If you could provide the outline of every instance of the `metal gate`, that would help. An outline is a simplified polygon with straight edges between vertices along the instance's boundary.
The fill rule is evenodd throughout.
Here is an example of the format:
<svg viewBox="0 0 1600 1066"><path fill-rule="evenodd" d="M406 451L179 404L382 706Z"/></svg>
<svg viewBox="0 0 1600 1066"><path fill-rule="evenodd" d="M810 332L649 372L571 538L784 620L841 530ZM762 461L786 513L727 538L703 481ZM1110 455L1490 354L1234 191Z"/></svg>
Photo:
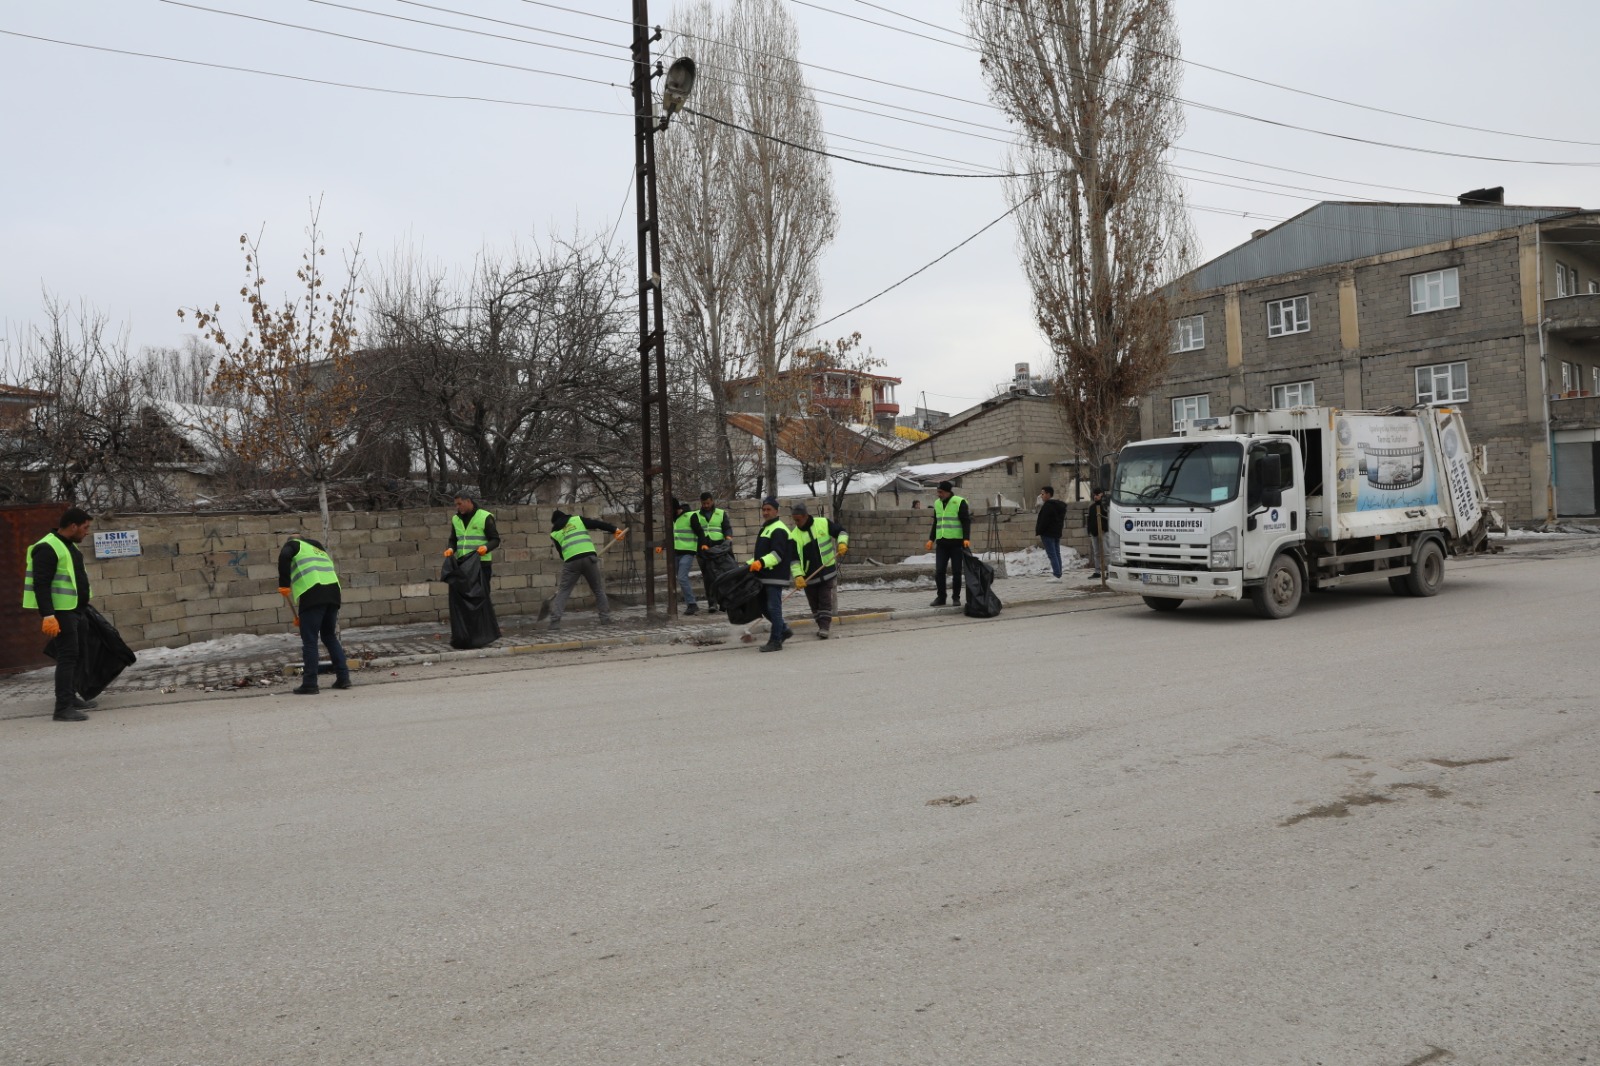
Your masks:
<svg viewBox="0 0 1600 1066"><path fill-rule="evenodd" d="M41 653L45 639L40 632L37 613L21 608L22 590L27 564L26 549L54 527L66 505L53 504L0 505L0 673L10 673L45 665L50 661Z"/></svg>

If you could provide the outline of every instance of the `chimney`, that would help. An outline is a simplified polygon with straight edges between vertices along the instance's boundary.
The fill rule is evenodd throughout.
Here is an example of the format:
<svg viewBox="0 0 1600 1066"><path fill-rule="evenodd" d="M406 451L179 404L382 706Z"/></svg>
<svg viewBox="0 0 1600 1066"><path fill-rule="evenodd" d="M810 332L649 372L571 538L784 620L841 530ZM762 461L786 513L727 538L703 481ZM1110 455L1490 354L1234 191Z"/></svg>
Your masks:
<svg viewBox="0 0 1600 1066"><path fill-rule="evenodd" d="M1504 205L1504 186L1497 186L1477 189L1469 191L1458 196L1458 203L1462 205L1483 205L1487 204L1498 205Z"/></svg>
<svg viewBox="0 0 1600 1066"><path fill-rule="evenodd" d="M1257 239L1265 235L1268 231L1265 229L1257 229L1252 231L1251 236L1251 240Z"/></svg>

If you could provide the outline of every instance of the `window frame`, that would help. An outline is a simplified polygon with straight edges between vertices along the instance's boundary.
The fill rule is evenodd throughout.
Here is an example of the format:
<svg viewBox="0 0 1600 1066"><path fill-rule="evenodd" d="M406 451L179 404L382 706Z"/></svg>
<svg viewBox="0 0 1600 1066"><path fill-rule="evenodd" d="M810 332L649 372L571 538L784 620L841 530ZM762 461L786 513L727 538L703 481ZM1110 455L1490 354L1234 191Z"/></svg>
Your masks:
<svg viewBox="0 0 1600 1066"><path fill-rule="evenodd" d="M1459 267L1452 266L1410 275L1411 315L1432 313L1460 307ZM1430 302L1429 298L1433 291L1435 277L1440 301L1436 306ZM1423 300L1419 306L1418 293L1419 282L1423 291ZM1447 290L1454 288L1453 295Z"/></svg>
<svg viewBox="0 0 1600 1066"><path fill-rule="evenodd" d="M1315 398L1315 380L1301 380L1272 386L1272 410L1286 410L1296 407L1312 407L1316 405ZM1286 400L1290 389L1296 390L1296 396L1306 397L1309 392L1309 399L1304 399L1295 403L1279 403L1280 390Z"/></svg>
<svg viewBox="0 0 1600 1066"><path fill-rule="evenodd" d="M1174 330L1173 345L1170 351L1176 353L1203 350L1206 346L1204 313L1181 317L1174 321ZM1198 331L1185 327L1191 324L1198 324Z"/></svg>
<svg viewBox="0 0 1600 1066"><path fill-rule="evenodd" d="M1311 330L1309 312L1309 293L1283 299L1266 301L1268 339L1306 332ZM1294 328L1285 328L1285 317L1293 319ZM1276 326L1273 321L1275 313L1278 320Z"/></svg>
<svg viewBox="0 0 1600 1066"><path fill-rule="evenodd" d="M1416 402L1420 404L1438 405L1470 402L1470 369L1466 360L1454 360L1449 362L1423 365L1414 368L1414 383ZM1429 395L1424 399L1421 376L1426 372L1429 376ZM1461 371L1461 384L1458 389L1454 382L1455 370L1458 366ZM1439 395L1438 383L1442 379L1445 383L1446 395Z"/></svg>
<svg viewBox="0 0 1600 1066"><path fill-rule="evenodd" d="M1209 417L1209 394L1193 394L1189 395L1172 397L1171 406L1173 421L1173 433L1179 432L1180 422L1190 421L1194 419ZM1180 416L1180 404L1182 404L1184 413ZM1191 407L1195 410L1193 414L1187 413Z"/></svg>
<svg viewBox="0 0 1600 1066"><path fill-rule="evenodd" d="M1563 298L1575 294L1577 278L1575 270L1558 260L1556 264L1556 298Z"/></svg>

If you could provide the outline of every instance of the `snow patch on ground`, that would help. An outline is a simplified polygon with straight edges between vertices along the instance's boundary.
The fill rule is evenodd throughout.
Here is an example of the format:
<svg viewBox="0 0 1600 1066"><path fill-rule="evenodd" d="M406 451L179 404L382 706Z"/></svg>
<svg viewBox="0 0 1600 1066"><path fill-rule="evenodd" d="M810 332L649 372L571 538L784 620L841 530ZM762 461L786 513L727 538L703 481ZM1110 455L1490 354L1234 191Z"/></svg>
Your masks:
<svg viewBox="0 0 1600 1066"><path fill-rule="evenodd" d="M1490 539L1511 542L1551 539L1572 539L1593 537L1600 533L1600 525L1593 526L1581 523L1561 523L1559 528L1554 530L1512 529L1505 533L1489 533Z"/></svg>
<svg viewBox="0 0 1600 1066"><path fill-rule="evenodd" d="M1019 551L1004 553L1002 557L1005 561L1007 576L1012 578L1048 576L1052 573L1047 556L1042 547L1035 546ZM1082 568L1087 565L1076 551L1064 545L1061 550L1063 571ZM926 553L905 558L902 562L909 565L933 565L936 561L936 553ZM978 556L992 563L991 554L979 552Z"/></svg>

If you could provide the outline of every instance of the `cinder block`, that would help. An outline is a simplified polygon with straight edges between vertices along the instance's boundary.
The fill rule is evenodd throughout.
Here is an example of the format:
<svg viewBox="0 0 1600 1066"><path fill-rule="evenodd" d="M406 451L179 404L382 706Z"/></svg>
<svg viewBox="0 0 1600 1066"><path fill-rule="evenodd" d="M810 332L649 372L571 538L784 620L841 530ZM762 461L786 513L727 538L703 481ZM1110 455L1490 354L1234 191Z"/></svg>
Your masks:
<svg viewBox="0 0 1600 1066"><path fill-rule="evenodd" d="M176 638L180 632L178 623L174 621L155 621L144 626L141 635L141 642L147 643ZM188 640L183 640L180 644L187 644ZM179 643L171 646L181 646Z"/></svg>
<svg viewBox="0 0 1600 1066"><path fill-rule="evenodd" d="M432 594L429 584L425 583L417 583L415 584L405 584L401 586L401 593L402 597L408 599L412 598L427 597Z"/></svg>

